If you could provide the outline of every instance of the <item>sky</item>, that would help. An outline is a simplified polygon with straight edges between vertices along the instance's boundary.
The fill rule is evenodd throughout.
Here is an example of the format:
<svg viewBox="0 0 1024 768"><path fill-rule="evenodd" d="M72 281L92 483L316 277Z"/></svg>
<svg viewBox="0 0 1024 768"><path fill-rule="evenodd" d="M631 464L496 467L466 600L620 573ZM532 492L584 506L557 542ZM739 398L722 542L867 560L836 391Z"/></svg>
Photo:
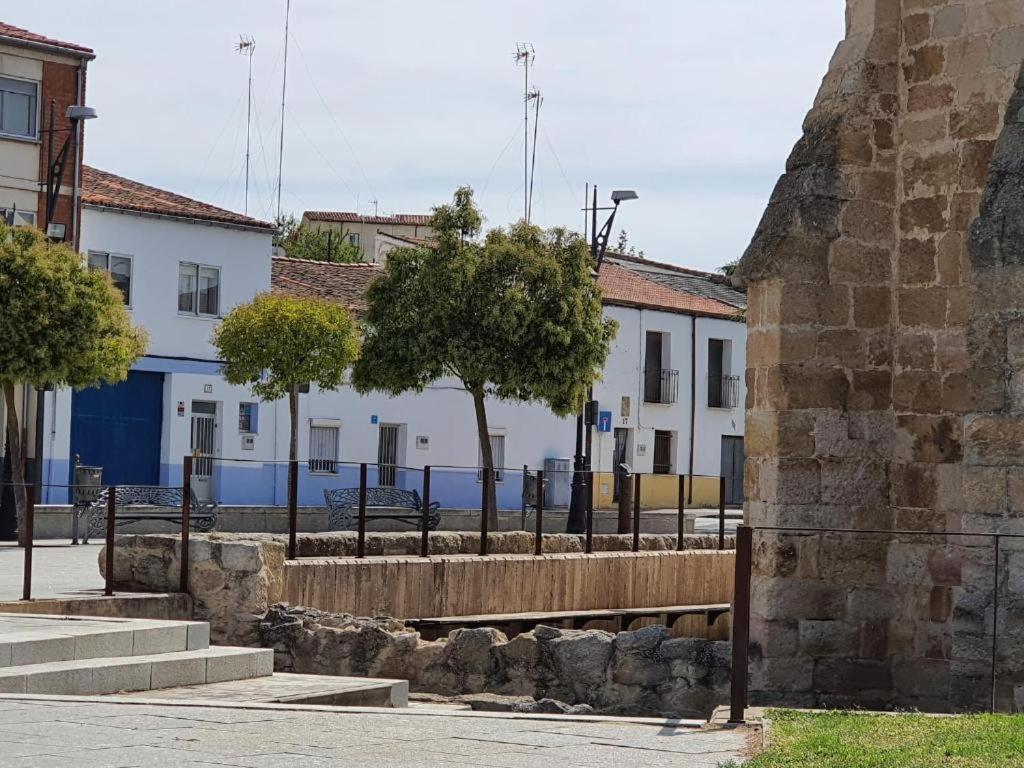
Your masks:
<svg viewBox="0 0 1024 768"><path fill-rule="evenodd" d="M530 81L543 95L536 150L533 222L582 229L585 183L597 184L603 203L613 189L635 189L640 199L622 205L614 229L626 229L631 243L651 258L711 271L739 257L748 244L844 29L844 0L432 0L292 0L285 117L282 209L299 215L304 210L353 210L386 213L427 213L465 183L473 187L489 226L503 226L523 216L523 70L512 58L518 42L531 42L536 53ZM233 49L241 34L254 38L249 214L272 220L275 209L286 0L50 0L9 6L3 20L48 36L90 46L98 53L89 70L87 100L101 116L87 125L85 160L96 167L235 210L244 210L247 60Z"/></svg>

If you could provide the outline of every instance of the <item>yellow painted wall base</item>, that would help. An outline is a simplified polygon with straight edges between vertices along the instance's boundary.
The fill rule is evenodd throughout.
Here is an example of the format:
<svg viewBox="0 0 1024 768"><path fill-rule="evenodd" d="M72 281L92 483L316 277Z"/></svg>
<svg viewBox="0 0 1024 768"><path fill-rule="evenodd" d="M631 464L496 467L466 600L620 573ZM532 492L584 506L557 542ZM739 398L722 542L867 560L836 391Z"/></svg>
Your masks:
<svg viewBox="0 0 1024 768"><path fill-rule="evenodd" d="M641 509L676 509L678 504L679 490L679 475L643 475L641 481ZM717 508L719 503L719 492L720 482L718 477L695 477L693 481L693 499L689 501L690 478L685 479L684 492L687 498L686 508ZM613 473L595 473L594 506L598 509L614 508L617 504L613 499Z"/></svg>

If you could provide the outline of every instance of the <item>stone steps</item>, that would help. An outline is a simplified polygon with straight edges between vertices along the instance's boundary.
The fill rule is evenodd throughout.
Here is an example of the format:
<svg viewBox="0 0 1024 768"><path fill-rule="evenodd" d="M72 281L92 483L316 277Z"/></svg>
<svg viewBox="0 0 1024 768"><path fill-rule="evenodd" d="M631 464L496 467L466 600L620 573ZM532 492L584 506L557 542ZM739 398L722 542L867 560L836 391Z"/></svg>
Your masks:
<svg viewBox="0 0 1024 768"><path fill-rule="evenodd" d="M224 647L210 647L203 649L118 657L102 657L39 663L0 668L0 693L58 694L65 695L98 695L134 691L148 691L172 687L223 682L271 675L273 670L273 650Z"/></svg>
<svg viewBox="0 0 1024 768"><path fill-rule="evenodd" d="M209 625L205 622L120 619L24 614L0 614L0 670L7 667L103 658L127 657L207 649L209 645Z"/></svg>

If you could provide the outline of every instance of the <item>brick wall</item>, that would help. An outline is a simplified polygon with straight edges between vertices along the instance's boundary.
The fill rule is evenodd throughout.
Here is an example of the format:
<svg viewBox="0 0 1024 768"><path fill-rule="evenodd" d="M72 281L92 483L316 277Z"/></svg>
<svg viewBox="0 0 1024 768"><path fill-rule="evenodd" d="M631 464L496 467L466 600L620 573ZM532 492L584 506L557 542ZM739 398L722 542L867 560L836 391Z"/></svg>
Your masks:
<svg viewBox="0 0 1024 768"><path fill-rule="evenodd" d="M55 100L55 128L53 154L56 158L69 134L71 123L66 116L68 106L78 104L78 65L44 61L40 100L40 123L41 143L39 176L42 186L39 198L37 218L40 227L45 229L46 201L46 182L48 175L50 109L51 100ZM66 239L70 242L72 230L78 227L72 227L72 200L70 194L74 179L74 147L70 146L62 186L69 194L58 196L53 222L66 224ZM84 143L80 155L84 157Z"/></svg>
<svg viewBox="0 0 1024 768"><path fill-rule="evenodd" d="M1024 4L1011 0L848 0L846 33L738 274L749 286L747 515L752 525L943 531L1024 532L1024 374L1024 324L1016 331L1024 294L1024 181L1016 175L1024 165L1024 94L1016 90L1024 59ZM761 699L811 705L917 706L926 709L979 708L987 704L992 623L993 563L991 540L881 534L757 535L753 594L754 688ZM1024 606L1010 588L1023 583L1013 553L1004 556L999 701L1008 708L1024 672L1016 646L1024 642Z"/></svg>

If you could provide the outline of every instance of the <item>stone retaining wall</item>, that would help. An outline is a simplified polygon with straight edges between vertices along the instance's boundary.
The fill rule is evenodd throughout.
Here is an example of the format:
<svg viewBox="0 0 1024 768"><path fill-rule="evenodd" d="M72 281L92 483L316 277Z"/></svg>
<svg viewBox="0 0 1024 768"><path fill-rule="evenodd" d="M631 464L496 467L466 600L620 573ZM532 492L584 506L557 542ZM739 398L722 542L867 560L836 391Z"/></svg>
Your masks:
<svg viewBox="0 0 1024 768"><path fill-rule="evenodd" d="M671 638L664 627L655 626L614 634L598 630L569 631L543 626L508 640L501 632L490 628L454 630L447 639L428 642L396 620L361 618L275 604L260 625L261 643L274 649L276 671L316 674L408 678L412 690L448 695L483 693L553 699L571 704L587 704L602 713L676 717L708 717L715 706L728 702L731 646L729 642Z"/></svg>

